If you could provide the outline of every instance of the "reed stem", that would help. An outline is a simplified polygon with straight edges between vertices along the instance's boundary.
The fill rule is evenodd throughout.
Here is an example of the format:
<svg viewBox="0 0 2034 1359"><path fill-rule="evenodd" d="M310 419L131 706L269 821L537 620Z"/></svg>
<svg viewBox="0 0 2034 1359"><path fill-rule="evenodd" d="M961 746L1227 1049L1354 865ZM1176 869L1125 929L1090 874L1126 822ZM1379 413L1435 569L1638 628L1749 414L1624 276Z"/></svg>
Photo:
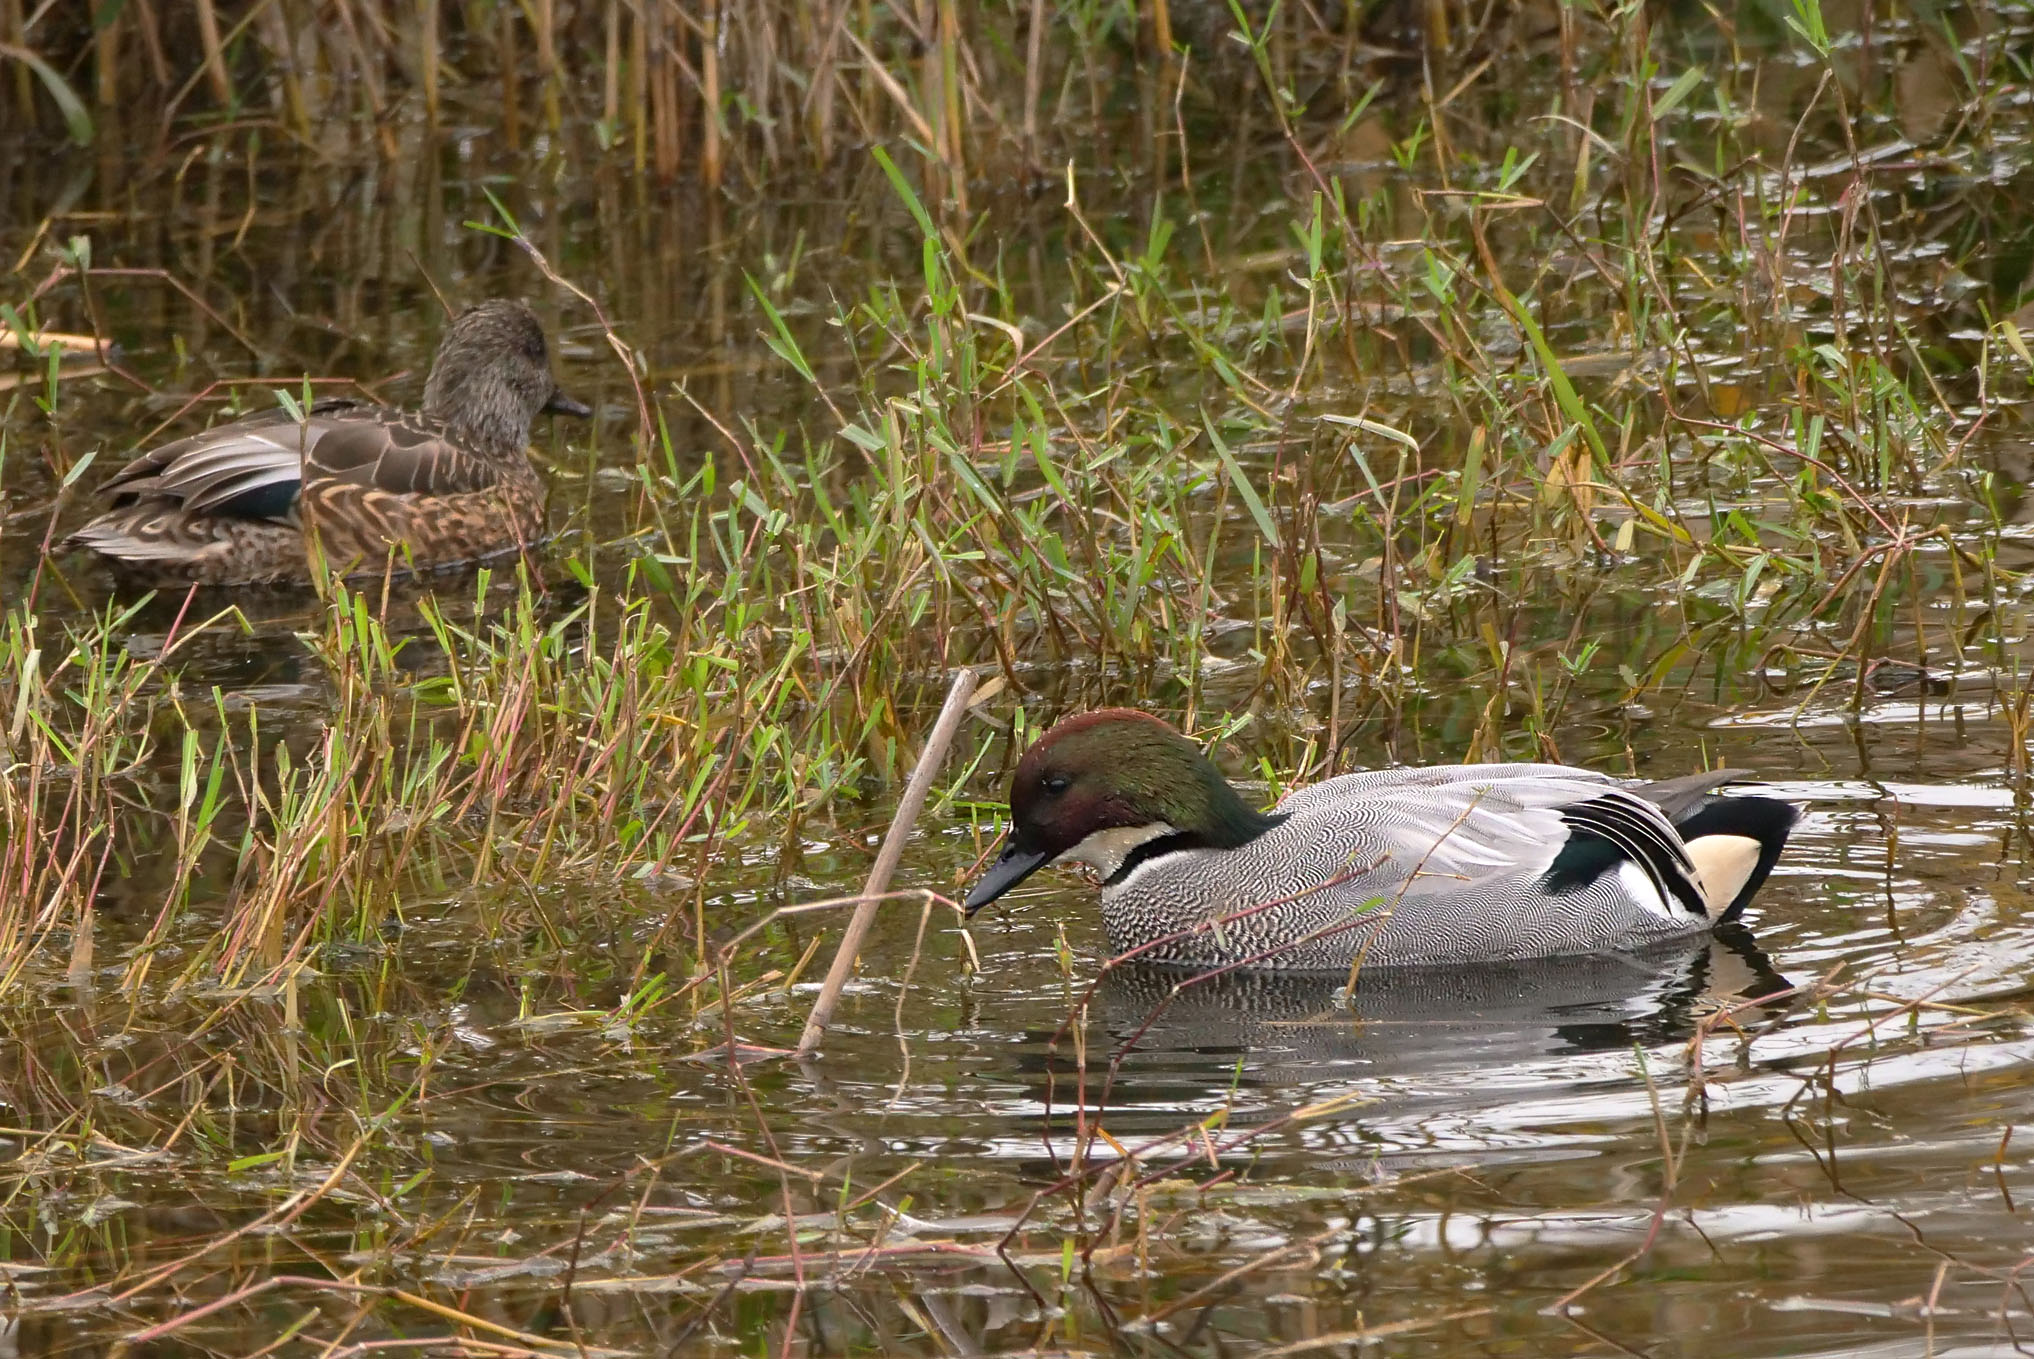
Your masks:
<svg viewBox="0 0 2034 1359"><path fill-rule="evenodd" d="M794 1055L803 1057L815 1052L857 960L862 945L937 773L978 684L974 670L964 668L955 674L940 713L904 791L821 990L814 1003Z"/></svg>

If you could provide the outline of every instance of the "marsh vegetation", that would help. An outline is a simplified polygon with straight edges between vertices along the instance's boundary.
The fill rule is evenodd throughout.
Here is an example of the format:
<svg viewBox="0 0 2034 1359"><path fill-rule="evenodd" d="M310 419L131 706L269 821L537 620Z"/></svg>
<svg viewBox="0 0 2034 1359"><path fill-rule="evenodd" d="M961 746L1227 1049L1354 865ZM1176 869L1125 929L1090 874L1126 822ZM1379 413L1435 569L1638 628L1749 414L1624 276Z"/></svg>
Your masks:
<svg viewBox="0 0 2034 1359"><path fill-rule="evenodd" d="M1104 3L1099 0L588 0L0 6L0 1091L0 1266L19 1353L974 1353L1983 1354L2027 1344L2029 974L2029 397L2034 378L2034 14L2024 6ZM1286 988L1110 969L1087 887L1063 877L960 932L949 901L990 846L1012 754L1061 711L1108 702L1161 712L1264 790L1378 763L1545 757L1643 775L1742 766L1810 811L1747 931L1640 969L1611 961ZM529 296L592 425L538 429L554 536L526 567L290 590L137 594L57 543L122 456L237 413L337 390L413 404L448 302ZM730 1063L730 1042L788 1048L953 673L982 678L819 1059Z"/></svg>

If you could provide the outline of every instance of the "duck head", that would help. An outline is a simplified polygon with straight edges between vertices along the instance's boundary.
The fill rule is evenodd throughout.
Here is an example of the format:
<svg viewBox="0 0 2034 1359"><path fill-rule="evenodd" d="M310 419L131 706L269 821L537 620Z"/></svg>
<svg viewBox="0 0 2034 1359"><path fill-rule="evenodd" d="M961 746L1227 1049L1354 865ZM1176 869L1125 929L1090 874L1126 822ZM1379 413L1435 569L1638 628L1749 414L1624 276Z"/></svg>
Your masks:
<svg viewBox="0 0 2034 1359"><path fill-rule="evenodd" d="M1049 863L1062 860L1089 864L1107 882L1151 853L1186 848L1235 848L1277 822L1250 809L1196 745L1156 717L1128 709L1106 709L1070 717L1056 724L1020 759L1010 788L1011 824L999 856L965 897L964 908L970 916Z"/></svg>
<svg viewBox="0 0 2034 1359"><path fill-rule="evenodd" d="M483 451L519 455L527 445L530 423L542 411L590 417L592 410L562 393L551 370L544 330L532 310L522 301L495 298L469 307L450 322L440 342L424 392L423 413L443 421L458 440Z"/></svg>

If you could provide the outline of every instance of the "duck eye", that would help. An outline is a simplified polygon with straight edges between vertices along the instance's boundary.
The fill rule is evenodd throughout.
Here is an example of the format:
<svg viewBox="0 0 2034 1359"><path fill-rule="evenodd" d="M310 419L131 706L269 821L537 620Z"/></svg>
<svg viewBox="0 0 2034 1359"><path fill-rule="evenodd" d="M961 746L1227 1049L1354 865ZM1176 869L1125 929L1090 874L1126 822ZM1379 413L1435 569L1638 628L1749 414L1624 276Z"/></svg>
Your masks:
<svg viewBox="0 0 2034 1359"><path fill-rule="evenodd" d="M1041 781L1041 788L1047 795L1056 796L1064 793L1071 785L1071 779L1063 774L1054 774L1048 776Z"/></svg>

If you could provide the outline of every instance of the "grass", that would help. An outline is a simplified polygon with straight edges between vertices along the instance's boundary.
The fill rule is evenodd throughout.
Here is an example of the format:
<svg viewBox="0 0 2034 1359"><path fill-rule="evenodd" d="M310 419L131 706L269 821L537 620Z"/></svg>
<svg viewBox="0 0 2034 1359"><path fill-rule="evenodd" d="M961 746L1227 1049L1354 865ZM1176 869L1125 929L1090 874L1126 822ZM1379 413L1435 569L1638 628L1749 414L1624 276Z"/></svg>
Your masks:
<svg viewBox="0 0 2034 1359"><path fill-rule="evenodd" d="M1561 9L1556 33L1429 6L1424 62L1377 52L1391 15L1327 22L1323 8L1056 5L355 4L350 31L304 6L117 6L1 33L19 106L102 154L123 118L235 170L207 242L263 240L255 182L320 125L347 129L335 163L385 165L476 116L515 176L697 178L759 214L803 174L822 175L832 238L722 237L722 332L767 348L770 410L651 359L654 308L530 210L475 206L474 252L514 241L594 296L641 411L552 465L558 539L542 569L438 586L332 582L277 623L254 600L118 598L39 550L128 441L88 435L96 400L37 338L52 330L105 337L149 304L235 340L231 358L111 359L106 386L151 400L224 376L242 406L274 399L245 369L263 305L215 306L252 267L225 254L214 275L134 269L53 217L5 242L25 263L5 287L24 365L0 427L9 598L0 635L0 996L26 1058L7 1091L19 1152L0 1224L66 1296L132 1292L131 1337L231 1333L281 1291L303 1336L341 1345L354 1306L376 1336L450 1325L478 1352L552 1352L578 1327L570 1285L509 1325L472 1300L483 1263L621 1284L641 1249L683 1305L641 1332L672 1349L719 1328L789 1346L811 1284L1002 1260L1064 1316L1034 1343L1079 1342L1081 1277L1193 1235L1152 1197L1220 1203L1256 1141L1348 1112L1330 1099L1230 1123L1228 1109L1137 1141L1131 1166L1084 1115L1047 1174L991 1181L993 1230L895 1240L926 1166L896 1191L802 1149L783 1071L722 1069L692 1084L637 1056L794 1032L826 913L768 908L846 894L954 668L975 665L1010 687L960 739L903 882L950 894L991 835L1001 766L1059 708L1127 699L1243 745L1274 785L1388 758L1629 758L1649 713L1679 705L1859 716L1902 682L1993 691L2020 742L2024 567L1984 434L2017 421L2034 368L2020 329L2028 240L1982 165L2026 155L1997 117L2027 85L2019 16L1946 34L1903 14L1874 33L1886 71L1935 55L1952 110L1919 146L1883 153L1910 114L1893 79L1861 80L1814 7L1734 12L1723 39L1637 9ZM614 1066L662 1140L593 1191L513 1220L500 1185L438 1163L439 1113L503 1077L461 1055L471 1008L573 1069ZM145 1250L108 1202L136 1192L96 1156L233 1219ZM217 680L219 652L289 652L313 679L309 712L258 701ZM903 910L865 976L902 1019L930 964ZM1054 1040L1085 1111L1104 1040L1082 1021ZM1227 1264L1126 1312L1159 1321L1225 1282ZM740 1312L783 1277L799 1301ZM1064 1009L1086 994L1065 944ZM177 1320L190 1287L219 1311ZM689 1219L663 1190L713 1200Z"/></svg>

